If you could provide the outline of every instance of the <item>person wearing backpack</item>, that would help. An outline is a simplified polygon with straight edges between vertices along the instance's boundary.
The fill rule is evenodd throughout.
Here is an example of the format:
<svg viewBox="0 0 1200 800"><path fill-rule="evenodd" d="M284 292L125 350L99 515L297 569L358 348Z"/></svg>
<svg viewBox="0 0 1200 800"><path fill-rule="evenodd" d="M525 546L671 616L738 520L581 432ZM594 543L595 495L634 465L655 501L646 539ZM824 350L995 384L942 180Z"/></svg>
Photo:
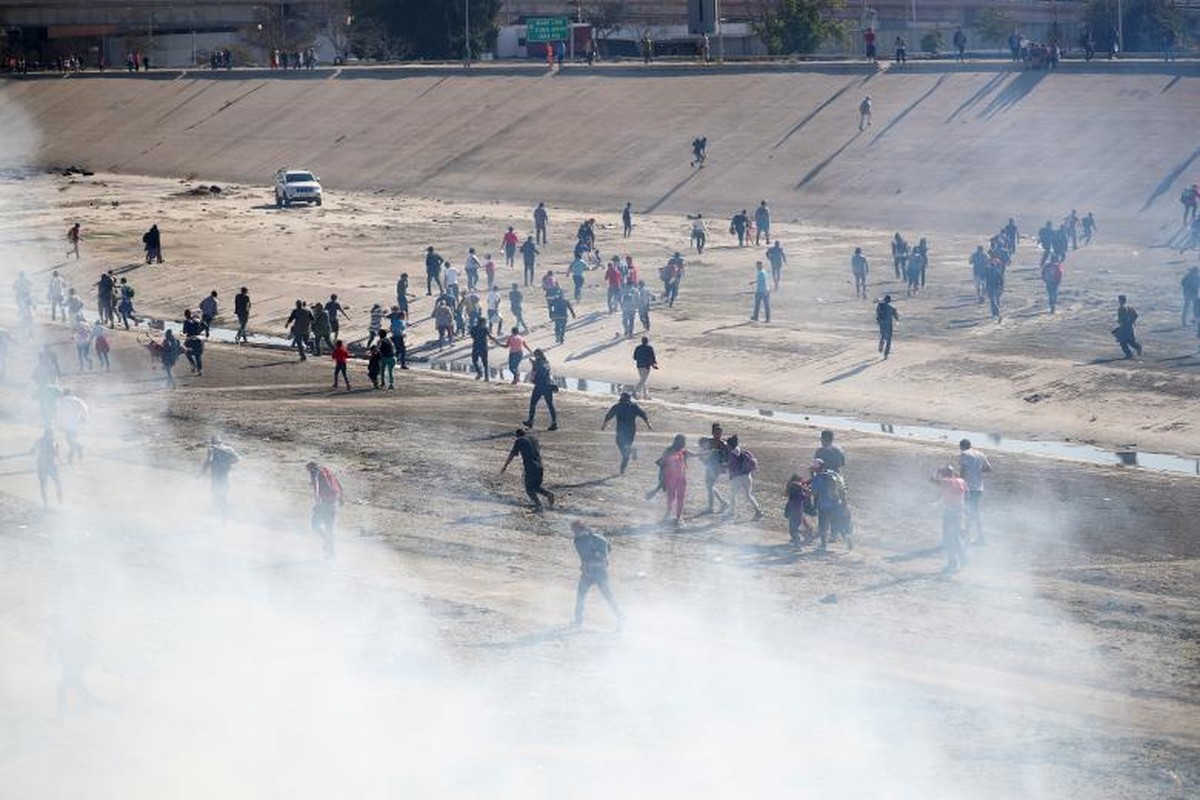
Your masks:
<svg viewBox="0 0 1200 800"><path fill-rule="evenodd" d="M1052 257L1043 268L1041 272L1041 277L1045 285L1050 314L1056 313L1058 291L1064 275L1062 261L1056 257Z"/></svg>
<svg viewBox="0 0 1200 800"><path fill-rule="evenodd" d="M830 538L836 539L840 530L844 531L846 526L840 522L845 515L845 485L841 475L827 466L823 460L815 458L810 467L811 476L811 488L818 519L818 535L820 539L819 551L825 551ZM847 534L847 544L852 547L852 542Z"/></svg>
<svg viewBox="0 0 1200 800"><path fill-rule="evenodd" d="M880 334L878 349L883 355L885 360L889 357L892 341L894 324L900 317L893 305L891 295L886 295L876 306L876 320Z"/></svg>
<svg viewBox="0 0 1200 800"><path fill-rule="evenodd" d="M730 490L729 513L732 517L736 517L736 505L739 494L744 494L749 504L754 510L754 520L762 519L763 513L753 493L753 472L759 467L756 457L748 451L740 448L738 437L736 433L727 440L728 454L728 470L730 481Z"/></svg>
<svg viewBox="0 0 1200 800"><path fill-rule="evenodd" d="M1134 327L1139 315L1135 308L1127 302L1126 295L1118 295L1117 326L1111 332L1124 353L1124 359L1131 359L1135 350L1140 357L1142 353L1142 345L1137 341Z"/></svg>
<svg viewBox="0 0 1200 800"><path fill-rule="evenodd" d="M807 519L807 515L811 514L815 509L812 504L812 494L811 481L803 478L800 474L793 474L789 479L785 487L786 502L783 513L788 522L789 537L792 544L799 545L805 544L811 541L813 533Z"/></svg>
<svg viewBox="0 0 1200 800"><path fill-rule="evenodd" d="M1200 202L1200 187L1194 184L1182 190L1180 197L1180 201L1183 206L1183 218L1182 225L1186 227L1192 219L1196 218L1197 212L1197 207Z"/></svg>
<svg viewBox="0 0 1200 800"><path fill-rule="evenodd" d="M214 435L211 439L202 467L202 472L210 475L213 500L223 519L227 516L227 509L230 475L232 468L240 459L238 454L218 437Z"/></svg>
<svg viewBox="0 0 1200 800"><path fill-rule="evenodd" d="M552 397L558 388L554 381L548 360L541 349L535 349L533 353L530 381L534 386L530 397L528 419L522 424L526 428L532 428L538 401L543 399L550 417L551 423L547 430L552 431L558 430L557 416Z"/></svg>
<svg viewBox="0 0 1200 800"><path fill-rule="evenodd" d="M330 469L310 460L306 465L314 498L314 504L311 514L311 525L313 530L321 534L323 539L325 557L332 558L335 552L334 524L338 506L344 505L344 494L339 481Z"/></svg>

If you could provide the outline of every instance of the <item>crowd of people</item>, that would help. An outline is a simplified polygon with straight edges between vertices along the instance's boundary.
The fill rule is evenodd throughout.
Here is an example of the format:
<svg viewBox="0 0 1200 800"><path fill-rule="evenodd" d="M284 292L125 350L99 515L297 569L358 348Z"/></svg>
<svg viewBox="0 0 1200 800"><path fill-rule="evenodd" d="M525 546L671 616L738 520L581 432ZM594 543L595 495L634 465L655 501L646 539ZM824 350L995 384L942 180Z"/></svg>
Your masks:
<svg viewBox="0 0 1200 800"><path fill-rule="evenodd" d="M522 238L511 225L499 236L502 269L485 248L467 247L459 269L430 244L424 256L429 317L437 337L420 346L438 351L469 340L471 367L477 379L490 382L494 374L517 385L528 358L529 406L501 472L520 456L526 494L537 513L556 502L546 485L547 465L533 430L540 406L545 406L549 433L560 427L555 397L560 387L545 350L531 344L525 293L540 290L549 334L560 345L583 305L597 304L596 316L620 314L620 334L631 340L640 321L640 341L630 353L639 378L604 415L600 428L614 422L620 475L637 456L637 422L651 430L650 414L637 401L649 398L649 378L660 363L649 337L652 307L674 307L688 266L682 253L674 250L657 269L662 293L652 292L632 255L602 257L595 218L579 223L565 271L539 270L540 259L550 257L550 210L539 202L531 215L533 232ZM375 389L395 390L395 368L408 369L411 315L419 298L402 272L396 282L395 303L373 303L363 323L334 293L326 300L297 300L283 325L299 360L328 357L333 365L332 387L352 391L351 362L365 362L368 383ZM686 434L677 433L655 461L658 479L646 497L665 496L665 522L676 528L688 522L688 461L699 460L704 476L704 503L694 514L736 519L743 507L758 521L766 512L756 493L757 456L716 422L691 448ZM824 551L832 541L854 546L854 526L845 455L827 429L806 470L792 474L781 488L790 544ZM140 327L132 283L112 270L101 273L94 285L94 307L54 269L44 293L50 322L69 327L79 370L109 369L110 330ZM87 404L61 385L62 369L51 347L39 351L35 391L45 428L32 449L44 503L61 495L57 430L66 434L68 464L84 456L80 437L88 419ZM957 463L944 465L932 477L940 498L946 571L955 572L967 564L966 542L983 543L980 505L988 459L964 439ZM766 248L754 267L752 320L771 323L771 294L780 288L788 255L772 231L770 206L762 199L752 214L742 209L731 216L727 232L738 248ZM148 345L168 385L175 386L174 366L182 355L197 378L203 377L205 346L222 314L221 290L213 288L184 311L178 337L171 323ZM1050 314L1058 310L1058 294L1068 253L1090 244L1099 229L1093 214L1070 211L1058 225L1049 220L1034 235ZM1016 258L1021 235L1012 218L967 258L979 304L988 301L992 318L1002 322L1005 274ZM898 231L890 242L893 274L915 307L930 277L930 240L919 236L914 246ZM607 580L608 547L602 536L577 522L575 542L582 562L576 619L580 620L587 590L596 585L620 615ZM311 525L324 538L326 555L334 554L334 519L344 494L332 471L314 462L307 465L314 501ZM214 505L227 508L230 474L241 457L228 443L213 439L201 469L212 478ZM1137 312L1123 294L1119 299L1113 335L1127 359L1143 352L1136 335ZM874 302L880 358L889 359L899 313L890 293ZM1182 325L1195 323L1200 337L1200 268L1192 267L1182 278ZM35 303L32 280L22 271L13 287L20 328L31 339ZM253 304L248 286L234 294L235 344L247 344ZM862 246L849 257L856 299L870 298L870 259ZM162 237L156 224L142 238L146 264L162 263ZM701 255L709 239L703 215L689 216L692 244ZM81 228L74 223L67 233L68 255L80 259ZM628 203L620 212L622 241L633 236L634 212ZM1195 219L1196 191L1183 198L1185 226ZM507 362L493 372L488 355L492 346L506 350ZM0 374L14 337L0 330ZM595 273L605 298L593 297L589 277ZM519 268L520 280L507 281Z"/></svg>

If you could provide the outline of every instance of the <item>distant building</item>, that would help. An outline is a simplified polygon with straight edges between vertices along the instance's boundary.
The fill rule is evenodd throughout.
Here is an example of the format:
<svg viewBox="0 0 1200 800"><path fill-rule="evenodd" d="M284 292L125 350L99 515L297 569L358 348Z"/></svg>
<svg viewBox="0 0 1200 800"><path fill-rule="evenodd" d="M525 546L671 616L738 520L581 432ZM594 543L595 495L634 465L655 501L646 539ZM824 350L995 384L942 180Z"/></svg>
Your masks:
<svg viewBox="0 0 1200 800"><path fill-rule="evenodd" d="M94 67L103 53L107 65L120 67L128 50L141 50L151 57L153 64L179 66L205 61L210 50L226 47L239 50L243 57L265 61L265 50L323 44L310 32L321 26L321 14L337 12L337 5L323 0L105 0L0 0L0 27L7 31L7 51L43 61L67 55L79 56L85 67ZM306 41L296 41L302 29L307 32Z"/></svg>

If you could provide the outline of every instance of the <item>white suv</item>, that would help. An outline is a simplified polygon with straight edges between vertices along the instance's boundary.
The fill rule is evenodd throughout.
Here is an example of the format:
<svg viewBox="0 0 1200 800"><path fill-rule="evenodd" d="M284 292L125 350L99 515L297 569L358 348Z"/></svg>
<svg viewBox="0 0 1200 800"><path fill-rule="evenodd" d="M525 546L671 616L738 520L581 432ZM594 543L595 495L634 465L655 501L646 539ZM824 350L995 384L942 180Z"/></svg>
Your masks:
<svg viewBox="0 0 1200 800"><path fill-rule="evenodd" d="M281 169L275 175L275 201L276 207L289 206L293 203L300 202L312 203L318 206L322 206L322 189L318 179L312 172L301 170Z"/></svg>

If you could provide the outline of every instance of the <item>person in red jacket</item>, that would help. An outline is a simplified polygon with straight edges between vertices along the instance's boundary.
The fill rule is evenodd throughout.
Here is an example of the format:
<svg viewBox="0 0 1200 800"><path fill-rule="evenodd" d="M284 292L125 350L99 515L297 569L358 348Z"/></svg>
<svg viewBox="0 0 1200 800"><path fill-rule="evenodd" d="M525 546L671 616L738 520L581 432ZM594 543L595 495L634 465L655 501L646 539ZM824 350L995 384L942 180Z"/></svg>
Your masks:
<svg viewBox="0 0 1200 800"><path fill-rule="evenodd" d="M335 363L333 382L333 388L337 388L339 384L338 379L340 375L344 382L347 392L352 388L348 377L347 366L350 354L342 339L338 339L335 343L332 353L332 358Z"/></svg>
<svg viewBox="0 0 1200 800"><path fill-rule="evenodd" d="M510 269L514 268L515 261L515 257L520 241L512 226L509 226L503 237L502 242L507 267Z"/></svg>
<svg viewBox="0 0 1200 800"><path fill-rule="evenodd" d="M327 558L332 558L335 553L334 524L337 507L344 504L344 495L339 481L330 469L311 461L306 464L310 479L314 500L311 518L312 529L322 535L324 543L324 551Z"/></svg>

